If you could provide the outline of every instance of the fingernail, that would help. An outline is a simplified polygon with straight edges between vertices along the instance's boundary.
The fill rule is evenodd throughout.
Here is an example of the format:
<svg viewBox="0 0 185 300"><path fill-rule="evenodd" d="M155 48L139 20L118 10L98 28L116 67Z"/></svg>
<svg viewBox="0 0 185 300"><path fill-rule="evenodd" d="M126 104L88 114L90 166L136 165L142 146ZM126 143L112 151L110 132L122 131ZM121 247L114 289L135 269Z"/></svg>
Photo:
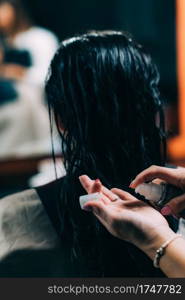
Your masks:
<svg viewBox="0 0 185 300"><path fill-rule="evenodd" d="M130 183L129 187L131 188L135 188L134 187L135 180L134 180Z"/></svg>
<svg viewBox="0 0 185 300"><path fill-rule="evenodd" d="M97 183L101 184L101 182L98 178L97 180L96 178L95 183Z"/></svg>
<svg viewBox="0 0 185 300"><path fill-rule="evenodd" d="M160 210L162 211L160 211L162 215L167 216L172 214L172 211L170 207L169 206L165 206Z"/></svg>

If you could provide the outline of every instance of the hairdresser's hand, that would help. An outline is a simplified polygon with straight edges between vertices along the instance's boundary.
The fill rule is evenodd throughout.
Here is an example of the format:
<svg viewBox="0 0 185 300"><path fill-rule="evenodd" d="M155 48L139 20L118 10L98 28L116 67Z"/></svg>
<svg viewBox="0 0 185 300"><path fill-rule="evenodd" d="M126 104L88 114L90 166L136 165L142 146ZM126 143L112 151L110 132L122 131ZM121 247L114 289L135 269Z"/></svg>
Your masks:
<svg viewBox="0 0 185 300"><path fill-rule="evenodd" d="M85 175L80 177L80 181L82 185L88 193L100 192L104 195L100 201L90 201L84 205L84 209L88 211L91 210L94 214L110 233L119 238L130 242L138 247L151 257L155 254L153 249L156 249L168 238L174 235L174 232L170 229L166 220L159 212L147 204L137 199L128 193L118 189L113 189L110 191L104 187L102 187L100 182L91 180L90 178Z"/></svg>
<svg viewBox="0 0 185 300"><path fill-rule="evenodd" d="M99 179L93 180L91 180L87 175L83 175L79 177L79 179L83 187L86 191L89 194L96 193L98 192L102 194L102 198L103 202L108 203L110 203L110 201L114 201L113 200L118 197L112 192L108 189L102 185Z"/></svg>
<svg viewBox="0 0 185 300"><path fill-rule="evenodd" d="M15 64L2 64L0 68L0 76L6 79L15 80L21 80L25 76L26 68L22 66Z"/></svg>
<svg viewBox="0 0 185 300"><path fill-rule="evenodd" d="M160 179L166 182L176 186L182 189L183 190L185 190L185 168L181 168L174 169L157 166L152 166L142 172L138 175L136 177L132 182L130 186L132 188L136 188L139 184L157 179ZM185 212L184 214L185 206L185 194L181 194L183 195L174 198L170 201L168 203L160 212L164 215L176 215L177 217L181 217L180 216L185 218Z"/></svg>

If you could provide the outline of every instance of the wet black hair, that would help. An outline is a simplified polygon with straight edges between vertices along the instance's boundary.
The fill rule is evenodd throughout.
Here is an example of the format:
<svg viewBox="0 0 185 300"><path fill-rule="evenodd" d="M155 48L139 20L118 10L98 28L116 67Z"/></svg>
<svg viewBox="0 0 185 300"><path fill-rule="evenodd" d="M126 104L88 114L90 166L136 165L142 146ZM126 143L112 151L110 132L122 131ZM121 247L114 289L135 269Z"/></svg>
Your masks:
<svg viewBox="0 0 185 300"><path fill-rule="evenodd" d="M127 189L130 182L138 173L152 164L163 165L165 161L165 137L163 107L158 85L159 81L159 73L149 54L127 33L114 31L104 31L98 32L94 31L71 38L62 42L52 61L46 85L46 92L50 113L55 119L62 141L62 152L67 173L61 193L58 210L61 217L61 234L71 236L71 257L75 260L83 259L84 264L90 264L95 273L90 273L100 276L107 274L120 276L124 275L119 262L112 261L111 271L105 271L110 264L111 256L109 252L111 248L117 251L117 256L122 255L128 243L121 242L123 246L116 247L120 242L107 234L97 220L91 215L80 210L78 199L80 195L85 193L78 182L78 175L86 174L93 178L98 178L108 187L118 187ZM105 237L108 242L103 243ZM125 274L129 275L129 269Z"/></svg>

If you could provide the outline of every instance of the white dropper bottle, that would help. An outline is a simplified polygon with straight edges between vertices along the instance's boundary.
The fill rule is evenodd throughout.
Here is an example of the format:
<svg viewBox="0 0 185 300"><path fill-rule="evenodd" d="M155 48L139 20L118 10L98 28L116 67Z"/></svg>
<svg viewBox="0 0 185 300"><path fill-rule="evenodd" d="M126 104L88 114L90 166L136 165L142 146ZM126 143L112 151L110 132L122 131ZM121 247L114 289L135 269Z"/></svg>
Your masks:
<svg viewBox="0 0 185 300"><path fill-rule="evenodd" d="M152 182L148 183L145 183L141 184L136 187L135 192L145 197L145 199L150 201L156 206L160 208L161 208L173 198L183 194L184 193L181 189L174 186L170 184L163 182L161 184L157 184Z"/></svg>
<svg viewBox="0 0 185 300"><path fill-rule="evenodd" d="M165 186L161 184L157 184L150 182L152 183L145 183L141 184L136 187L135 192L145 197L146 200L149 200L153 202L157 202L159 201L161 197L164 192Z"/></svg>

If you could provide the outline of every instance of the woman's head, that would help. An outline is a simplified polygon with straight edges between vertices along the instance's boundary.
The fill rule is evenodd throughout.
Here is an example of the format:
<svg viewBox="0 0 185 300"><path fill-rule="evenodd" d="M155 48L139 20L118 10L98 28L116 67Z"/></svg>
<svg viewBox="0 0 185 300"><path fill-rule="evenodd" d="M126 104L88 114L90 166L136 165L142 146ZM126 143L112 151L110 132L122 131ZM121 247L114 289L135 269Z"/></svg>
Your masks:
<svg viewBox="0 0 185 300"><path fill-rule="evenodd" d="M0 30L3 34L8 35L20 30L21 29L29 24L30 20L29 19L27 7L24 0L0 0Z"/></svg>
<svg viewBox="0 0 185 300"><path fill-rule="evenodd" d="M52 62L49 76L46 86L46 91L49 105L52 109L63 141L63 152L69 174L77 170L81 173L85 172L92 176L97 176L107 184L127 183L141 170L153 163L162 164L161 145L163 130L161 125L162 111L162 106L158 88L159 76L157 70L150 57L135 41L126 34L121 32L108 31L104 32L92 32L69 39L62 43ZM64 132L59 129L63 126Z"/></svg>

